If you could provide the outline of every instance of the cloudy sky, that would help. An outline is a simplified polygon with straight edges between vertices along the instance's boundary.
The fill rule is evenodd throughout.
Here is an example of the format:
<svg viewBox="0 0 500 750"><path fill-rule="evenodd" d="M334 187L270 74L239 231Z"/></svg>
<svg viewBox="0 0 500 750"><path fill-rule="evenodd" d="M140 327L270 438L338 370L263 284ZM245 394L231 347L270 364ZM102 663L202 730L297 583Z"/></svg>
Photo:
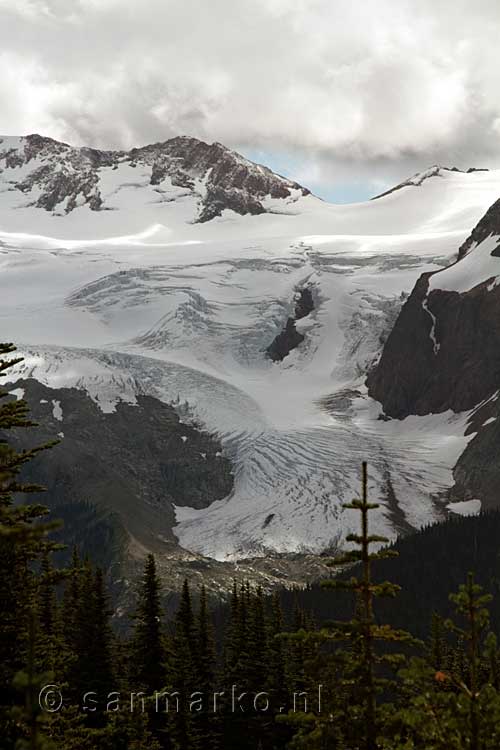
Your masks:
<svg viewBox="0 0 500 750"><path fill-rule="evenodd" d="M73 143L105 147L129 147L184 134L222 142L304 183L325 198L342 201L364 198L435 162L459 167L500 165L500 7L497 0L263 0L0 0L0 134L38 132Z"/></svg>

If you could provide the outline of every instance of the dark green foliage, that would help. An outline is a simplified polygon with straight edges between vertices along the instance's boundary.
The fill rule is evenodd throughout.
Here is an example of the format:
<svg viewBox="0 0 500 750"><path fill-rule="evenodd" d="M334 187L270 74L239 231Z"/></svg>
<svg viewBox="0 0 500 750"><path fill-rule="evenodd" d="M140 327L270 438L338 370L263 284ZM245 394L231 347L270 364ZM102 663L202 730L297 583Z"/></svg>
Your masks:
<svg viewBox="0 0 500 750"><path fill-rule="evenodd" d="M407 699L404 706L387 722L386 733L392 739L383 746L389 748L424 748L428 750L461 750L466 747L472 750L492 750L500 746L500 696L494 685L494 670L481 668L481 664L498 663L498 653L495 639L487 635L489 623L489 613L486 605L490 602L490 597L485 595L469 573L466 584L461 584L458 593L449 597L456 609L455 617L445 623L448 629L456 638L451 654L443 660L443 669L436 671L431 661L413 659L409 666L401 674L403 686Z"/></svg>
<svg viewBox="0 0 500 750"><path fill-rule="evenodd" d="M192 702L196 701L196 705L200 705L198 693L200 689L197 683L196 629L191 597L188 581L184 580L178 609L174 619L172 640L173 662L173 684L179 695L180 710L175 714L173 732L175 750L191 750L197 747L197 734L194 723L194 714L190 708Z"/></svg>
<svg viewBox="0 0 500 750"><path fill-rule="evenodd" d="M166 679L166 654L163 633L163 614L160 602L160 583L156 570L156 563L153 555L149 555L147 560L139 593L139 599L137 609L134 616L134 630L132 642L133 660L133 677L135 688L151 694L156 690L160 690L164 686Z"/></svg>
<svg viewBox="0 0 500 750"><path fill-rule="evenodd" d="M201 699L199 706L200 710L196 712L194 731L198 746L211 750L215 750L219 747L220 733L220 724L217 716L213 710L213 696L217 688L215 677L216 657L212 625L204 586L202 586L199 601L199 608L196 625L195 657L196 697Z"/></svg>
<svg viewBox="0 0 500 750"><path fill-rule="evenodd" d="M375 616L381 621L390 623L393 627L408 629L418 638L423 639L428 636L433 611L445 619L453 614L453 606L448 597L449 592L457 590L466 578L468 571L474 570L475 579L486 591L494 596L490 609L492 629L500 634L500 512L494 511L474 516L464 517L453 514L449 519L415 532L398 540L391 548L399 554L396 562L390 559L373 561L373 572L377 579L384 580L388 578L400 587L396 606L392 600L379 600ZM347 619L352 611L352 596L347 592L338 591L334 602L328 591L317 581L301 591L283 591L280 595L285 613L292 611L297 600L304 611L312 612L319 623L334 619ZM337 574L347 580L354 572L350 569Z"/></svg>
<svg viewBox="0 0 500 750"><path fill-rule="evenodd" d="M61 566L71 564L71 550L77 547L82 558L88 557L94 564L107 571L119 559L127 541L127 536L116 513L112 513L104 508L100 508L88 501L76 501L65 505L60 505L53 512L62 523L62 528L54 533L53 539L66 543L67 547L54 555L55 562Z"/></svg>
<svg viewBox="0 0 500 750"><path fill-rule="evenodd" d="M353 596L354 614L348 621L337 621L315 633L308 633L302 627L291 639L301 644L313 642L317 647L334 647L328 659L325 654L326 669L322 669L328 682L335 684L337 692L331 715L337 726L334 731L329 717L309 717L303 746L307 748L310 741L309 734L314 733L316 743L326 741L328 737L349 747L376 750L382 726L377 704L378 696L383 692L393 690L394 683L381 667L397 667L404 659L404 655L396 653L389 646L408 642L412 639L406 631L396 630L385 624L376 623L374 609L375 601L381 597L395 597L399 587L387 581L375 582L373 578L372 565L374 561L396 556L395 552L386 548L371 551L371 546L387 543L385 538L369 533L369 513L380 506L368 501L367 485L368 481L367 466L365 461L362 466L362 495L344 507L360 512L360 534L349 534L346 540L355 546L340 557L331 561L332 566L358 563L357 576L352 575L347 579L338 578L322 582L325 588L350 592ZM339 642L347 643L347 649L340 651L334 645Z"/></svg>
<svg viewBox="0 0 500 750"><path fill-rule="evenodd" d="M25 702L24 708L15 705L11 713L20 727L20 734L15 745L16 750L53 750L54 746L44 733L44 725L48 718L41 709L38 698L40 691L50 680L52 676L50 673L36 674L36 624L35 617L33 613L30 618L28 641L27 663L25 670L18 672L14 679L14 686L23 694Z"/></svg>
<svg viewBox="0 0 500 750"><path fill-rule="evenodd" d="M28 405L22 400L13 400L5 391L0 391L0 637L0 719L5 747L11 747L17 742L32 742L33 747L42 747L32 693L36 686L35 663L37 605L39 582L34 570L36 562L42 560L47 572L49 567L48 555L50 548L44 540L53 525L40 522L47 510L39 505L14 504L14 498L21 494L28 494L41 491L41 486L19 480L19 473L27 463L50 444L19 451L14 450L9 443L9 435L12 430L21 430L35 426L28 418ZM12 344L0 344L0 377L4 377L11 367L21 362L22 358L5 358L16 350ZM22 687L26 697L25 710L20 709L13 683L15 677L17 686ZM44 615L52 620L50 590L45 590ZM11 706L18 707L13 715ZM15 723L10 717L16 716Z"/></svg>
<svg viewBox="0 0 500 750"><path fill-rule="evenodd" d="M369 512L378 506L367 500L367 464L363 465L362 495L348 506L360 515L360 533L349 536L351 547L335 564L344 569L332 580L300 590L267 597L248 583L235 581L228 606L219 612L220 630L214 638L213 618L204 586L194 602L186 579L168 634L161 604L161 582L153 555L147 556L130 635L119 638L110 627L111 589L103 570L73 548L70 559L48 535L54 528L44 522L44 508L13 503L19 494L41 491L37 485L20 482L19 470L44 447L17 453L8 443L9 430L31 427L26 404L0 396L0 750L277 750L497 750L500 746L500 652L498 647L500 514L458 520L430 528L387 548L383 538L369 534ZM113 529L88 503L73 507L72 535L93 551L93 541L77 530L77 519L87 519L96 531L100 547L117 542ZM64 700L56 712L44 711L37 697L46 684L58 686ZM0 376L11 366L3 357L13 351L12 345L0 345ZM421 645L400 628L403 623L427 638ZM171 695L169 714L165 713L156 693ZM97 561L107 565L114 556L101 548ZM468 562L478 569L477 579L462 572ZM92 696L96 709L86 712L84 694ZM143 693L144 711L140 696L131 711L130 693ZM387 560L401 552L397 566ZM446 596L451 580L457 593ZM67 570L53 562L64 559ZM453 559L444 551L453 547Z"/></svg>

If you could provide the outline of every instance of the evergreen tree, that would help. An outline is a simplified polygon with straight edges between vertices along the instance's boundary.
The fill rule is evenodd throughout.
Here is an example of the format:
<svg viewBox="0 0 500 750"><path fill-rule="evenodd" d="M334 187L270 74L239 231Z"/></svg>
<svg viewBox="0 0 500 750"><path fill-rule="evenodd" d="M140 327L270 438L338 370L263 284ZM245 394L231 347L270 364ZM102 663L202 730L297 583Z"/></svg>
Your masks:
<svg viewBox="0 0 500 750"><path fill-rule="evenodd" d="M431 620L430 641L428 651L428 658L430 663L436 671L443 670L447 668L449 661L449 649L445 634L445 624L443 618L433 611Z"/></svg>
<svg viewBox="0 0 500 750"><path fill-rule="evenodd" d="M337 579L322 582L325 588L348 591L355 596L355 614L349 621L337 621L315 633L298 632L295 640L316 643L318 648L344 641L352 647L345 653L335 651L329 662L336 666L340 659L341 671L330 670L342 681L333 685L334 689L347 697L345 704L340 706L333 704L334 713L333 720L340 726L332 727L329 716L307 717L308 729L303 734L303 747L321 747L323 742L343 742L351 749L376 750L378 733L382 727L382 719L378 712L377 697L380 692L391 687L391 680L380 673L380 665L393 668L404 660L403 655L392 652L390 645L411 641L410 635L404 631L396 630L387 625L377 623L374 612L374 601L379 597L395 597L399 588L390 582L374 583L372 576L372 561L395 556L394 552L383 547L374 553L370 548L375 544L385 544L388 540L383 537L369 533L369 513L380 506L368 501L368 482L367 463L362 463L362 495L344 507L360 512L360 534L349 534L346 539L356 547L331 562L332 566L356 563L358 575L347 580ZM379 643L384 649L376 648Z"/></svg>
<svg viewBox="0 0 500 750"><path fill-rule="evenodd" d="M36 624L34 612L30 615L27 661L25 670L18 672L14 679L14 686L24 695L25 703L23 709L18 706L14 707L12 712L17 724L21 730L21 735L15 745L16 750L54 750L53 744L44 732L44 725L48 723L49 716L43 712L39 702L39 694L43 687L51 682L54 676L50 673L36 674Z"/></svg>
<svg viewBox="0 0 500 750"><path fill-rule="evenodd" d="M239 631L240 627L239 600L237 582L234 580L229 603L229 614L227 619L223 636L224 650L224 682L227 689L234 683L239 656L240 635Z"/></svg>
<svg viewBox="0 0 500 750"><path fill-rule="evenodd" d="M65 585L62 603L62 615L64 636L68 646L74 644L76 636L77 620L77 615L80 604L81 586L81 578L82 566L77 548L73 546L71 563Z"/></svg>
<svg viewBox="0 0 500 750"><path fill-rule="evenodd" d="M315 646L314 625L311 617L299 604L296 598L294 604L292 622L293 637L287 636L288 649L287 670L287 682L291 696L298 696L303 693L305 694L311 686L311 682L309 678L311 665L314 660L316 651Z"/></svg>
<svg viewBox="0 0 500 750"><path fill-rule="evenodd" d="M99 696L107 696L117 688L114 666L114 652L113 635L110 623L111 610L109 604L103 573L101 569L97 568L94 578L93 591L93 610L90 625L90 632L92 639L90 654L96 668L94 685Z"/></svg>
<svg viewBox="0 0 500 750"><path fill-rule="evenodd" d="M39 624L42 631L47 638L51 639L54 634L56 623L56 599L54 587L53 573L54 573L50 558L49 551L44 549L42 555L41 572L41 576L39 584Z"/></svg>
<svg viewBox="0 0 500 750"><path fill-rule="evenodd" d="M196 732L193 721L193 713L200 704L196 682L196 639L195 621L188 582L186 578L183 583L179 605L174 620L173 647L173 674L175 691L179 694L179 709L174 716L174 744L175 750L194 750L198 744ZM193 709L191 705L193 701Z"/></svg>
<svg viewBox="0 0 500 750"><path fill-rule="evenodd" d="M52 562L52 554L63 546L44 539L42 545L42 557L39 573L36 577L37 588L36 598L33 602L34 609L37 613L37 657L36 661L38 670L53 672L58 684L63 684L68 674L69 654L67 650L63 630L62 611L55 591L66 578L67 570L55 568Z"/></svg>
<svg viewBox="0 0 500 750"><path fill-rule="evenodd" d="M284 617L279 594L274 594L271 599L270 606L270 611L267 622L268 640L268 666L266 672L266 688L270 696L272 711L271 716L272 724L268 731L270 744L275 741L279 747L284 747L291 736L290 726L277 722L277 718L288 712L289 707L289 692L287 682L287 659L286 642L283 637L284 625Z"/></svg>
<svg viewBox="0 0 500 750"><path fill-rule="evenodd" d="M132 658L133 682L135 687L146 692L150 695L163 688L166 680L166 652L162 625L163 619L163 613L160 602L160 582L157 574L155 558L151 553L147 558L139 594L139 599L136 611L134 615L134 630L132 642Z"/></svg>
<svg viewBox="0 0 500 750"><path fill-rule="evenodd" d="M217 714L214 711L215 674L216 658L212 624L208 607L205 586L201 586L199 608L196 626L196 692L202 696L202 706L195 718L195 726L196 744L209 750L216 750L219 745L220 728Z"/></svg>
<svg viewBox="0 0 500 750"><path fill-rule="evenodd" d="M234 581L230 601L230 612L224 635L224 680L226 688L230 691L232 686L242 688L246 682L249 659L248 646L248 621L249 595L246 583L239 585Z"/></svg>
<svg viewBox="0 0 500 750"><path fill-rule="evenodd" d="M10 707L16 703L17 698L12 686L14 676L24 670L26 674L26 661L33 650L30 633L31 624L36 618L35 604L37 592L37 583L34 562L41 558L45 536L56 524L40 522L48 511L41 505L14 504L14 496L21 494L31 494L44 490L39 485L23 482L19 477L22 468L40 452L50 447L53 443L17 451L9 441L10 431L30 428L36 426L29 418L28 406L23 399L13 400L5 390L0 392L0 599L2 603L0 615L0 730L7 748L14 743L17 729L12 724ZM12 367L22 362L22 358L7 358L16 349L12 344L0 344L0 377L5 377Z"/></svg>
<svg viewBox="0 0 500 750"><path fill-rule="evenodd" d="M286 707L288 703L287 678L287 663L285 651L285 641L281 636L284 630L284 617L280 599L278 594L274 594L271 600L271 610L268 622L269 647L268 652L267 686L272 696L274 704L279 707Z"/></svg>
<svg viewBox="0 0 500 750"><path fill-rule="evenodd" d="M480 586L475 583L473 574L469 573L466 584L461 586L458 593L450 595L450 599L456 608L457 614L465 620L465 626L462 627L452 620L447 621L447 626L467 644L466 654L467 664L467 676L464 681L459 680L458 684L462 693L466 696L469 712L469 728L470 732L469 743L471 750L479 750L483 745L480 737L483 733L480 726L480 659L481 639L489 624L489 612L486 606L492 599L491 595L484 594ZM498 738L500 742L500 725L498 731Z"/></svg>
<svg viewBox="0 0 500 750"><path fill-rule="evenodd" d="M110 623L110 611L102 573L99 569L94 573L89 561L85 560L82 568L74 631L74 642L69 646L74 655L69 674L69 692L73 702L79 706L85 695L92 694L90 699L89 722L92 726L102 726L105 721L104 713L108 695L117 688L114 671L113 639Z"/></svg>
<svg viewBox="0 0 500 750"><path fill-rule="evenodd" d="M403 687L408 698L406 705L400 709L398 716L399 728L394 734L393 743L386 743L386 748L424 748L428 750L461 750L466 747L472 750L493 750L500 746L500 695L490 679L489 669L481 673L481 662L491 656L491 649L495 647L494 641L486 637L489 618L487 607L489 596L483 594L470 573L466 584L460 586L459 592L450 597L456 608L456 619L447 621L446 626L455 634L460 645L456 651L461 657L450 660L451 670L435 670L433 664L414 658L409 667L402 671ZM457 662L461 663L458 671Z"/></svg>
<svg viewBox="0 0 500 750"><path fill-rule="evenodd" d="M266 622L265 615L262 588L258 587L254 594L249 591L249 607L247 637L247 647L249 658L246 674L245 687L249 690L255 693L265 690L267 683L267 673L269 666Z"/></svg>

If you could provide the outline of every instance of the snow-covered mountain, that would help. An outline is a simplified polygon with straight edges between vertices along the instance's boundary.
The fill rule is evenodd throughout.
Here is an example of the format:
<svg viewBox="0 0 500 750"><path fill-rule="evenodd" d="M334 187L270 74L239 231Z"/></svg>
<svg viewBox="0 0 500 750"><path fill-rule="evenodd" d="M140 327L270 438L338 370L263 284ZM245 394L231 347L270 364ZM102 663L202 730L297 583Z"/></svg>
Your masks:
<svg viewBox="0 0 500 750"><path fill-rule="evenodd" d="M411 414L423 415L451 410L458 413L470 413L467 432L470 441L454 467L454 485L451 496L486 507L498 507L500 431L496 423L500 412L500 261L500 200L497 200L488 210L460 248L456 262L441 271L422 274L403 308L385 345L380 361L368 378L369 394L380 400L387 415L403 419Z"/></svg>
<svg viewBox="0 0 500 750"><path fill-rule="evenodd" d="M1 337L19 342L27 359L18 376L32 376L51 388L75 387L86 390L104 413L113 411L120 400L135 404L138 395L148 395L183 409L183 416L214 435L231 464L235 482L229 495L207 504L178 502L174 532L182 547L220 559L236 559L269 551L313 551L341 543L354 519L342 506L357 491L361 459L369 459L371 490L381 502L373 531L390 535L432 521L446 513L454 483L453 469L472 438L467 432L471 408L408 412L405 420L380 419L382 393L367 394L366 377L376 363L407 298L419 277L451 265L471 230L500 195L500 171L464 172L435 168L373 202L338 206L323 202L302 188L220 146L182 138L125 153L75 149L35 135L22 139L5 138L0 146L0 325ZM456 267L473 259L476 247Z"/></svg>
<svg viewBox="0 0 500 750"><path fill-rule="evenodd" d="M2 192L11 195L3 195L2 207L21 209L36 207L56 215L67 215L79 207L86 206L92 211L112 211L123 207L138 211L142 204L162 204L172 202L183 207L183 219L204 223L229 209L239 214L257 214L272 210L272 199L295 199L310 192L298 184L277 175L267 168L253 163L219 143L209 145L194 138L181 137L129 151L101 151L89 148L75 148L52 139L33 134L20 138L0 137L0 160Z"/></svg>

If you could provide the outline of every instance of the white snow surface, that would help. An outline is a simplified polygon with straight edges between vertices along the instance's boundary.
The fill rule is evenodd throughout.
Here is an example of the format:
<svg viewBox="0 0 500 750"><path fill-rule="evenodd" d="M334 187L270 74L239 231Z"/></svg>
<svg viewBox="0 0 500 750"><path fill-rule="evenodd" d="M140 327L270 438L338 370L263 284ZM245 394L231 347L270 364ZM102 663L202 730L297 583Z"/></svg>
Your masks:
<svg viewBox="0 0 500 750"><path fill-rule="evenodd" d="M59 400L52 400L53 411L52 412L54 418L58 421L63 421L63 411Z"/></svg>
<svg viewBox="0 0 500 750"><path fill-rule="evenodd" d="M16 374L34 377L52 387L72 386L86 389L104 411L113 410L120 399L134 404L138 394L150 394L175 405L185 421L193 420L217 434L235 469L234 492L205 509L178 508L176 533L182 546L221 559L235 559L271 549L281 551L316 551L340 542L355 527L356 517L342 507L358 491L361 460L369 460L371 497L381 501L372 531L394 537L400 516L416 528L443 515L438 493L452 485L452 468L470 437L463 437L468 415L448 413L388 422L378 420L381 406L369 399L363 384L402 303L421 273L451 264L462 241L500 193L500 171L465 173L441 171L372 202L335 207L309 195L274 202L273 213L242 217L229 211L205 224L191 224L192 198L172 195L170 201L151 201L151 189L134 170L133 188L125 166L104 173L110 210L94 212L84 205L63 216L28 206L25 195L3 188L0 195L0 337L17 342L26 358ZM306 285L312 290L315 308L298 326L306 340L280 363L271 363L264 351L293 312L295 292ZM398 508L392 507L383 494L389 468Z"/></svg>
<svg viewBox="0 0 500 750"><path fill-rule="evenodd" d="M500 258L491 254L498 247L500 240L498 236L492 235L479 244L474 244L465 257L458 262L430 278L429 290L438 289L449 291L455 291L459 293L464 293L488 281L488 290L491 291L500 282Z"/></svg>
<svg viewBox="0 0 500 750"><path fill-rule="evenodd" d="M479 514L481 509L481 500L477 499L472 499L470 500L447 504L447 508L452 512L464 516L468 516L475 515Z"/></svg>
<svg viewBox="0 0 500 750"><path fill-rule="evenodd" d="M15 396L17 402L18 401L23 399L26 391L22 388L17 388L10 391L9 390L9 395L11 395Z"/></svg>

